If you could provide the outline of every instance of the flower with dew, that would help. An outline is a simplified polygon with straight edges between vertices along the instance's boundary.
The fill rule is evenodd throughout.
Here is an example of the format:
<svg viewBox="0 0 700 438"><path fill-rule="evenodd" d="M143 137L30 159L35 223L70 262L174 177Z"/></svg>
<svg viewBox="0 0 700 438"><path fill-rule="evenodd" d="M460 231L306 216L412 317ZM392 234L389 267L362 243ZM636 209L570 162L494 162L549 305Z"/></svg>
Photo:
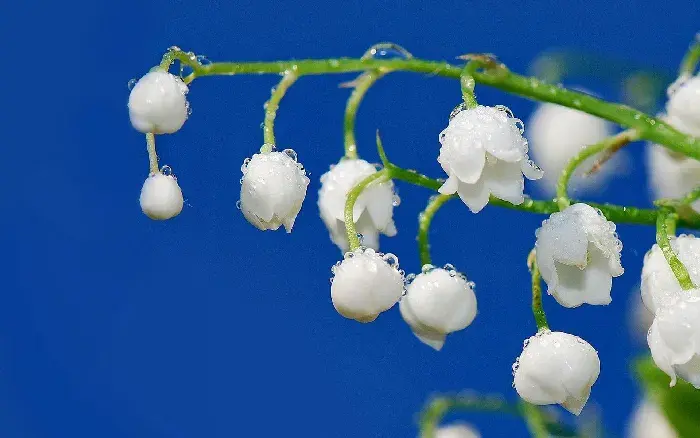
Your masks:
<svg viewBox="0 0 700 438"><path fill-rule="evenodd" d="M649 400L643 400L637 407L634 412L629 423L627 437L630 438L678 438L678 435L664 415L660 408L656 404Z"/></svg>
<svg viewBox="0 0 700 438"><path fill-rule="evenodd" d="M165 71L152 71L139 79L131 90L128 102L129 115L133 127L140 132L160 134L176 132L182 127L188 116L189 110L189 105L186 99L188 88L181 78Z"/></svg>
<svg viewBox="0 0 700 438"><path fill-rule="evenodd" d="M645 305L652 313L656 313L659 308L672 305L678 301L687 297L687 292L682 289L670 267L659 246L655 243L645 256L641 276L641 296ZM690 235L681 235L677 237L669 237L671 248L686 268L694 284L700 284L700 238Z"/></svg>
<svg viewBox="0 0 700 438"><path fill-rule="evenodd" d="M297 160L296 153L288 149L282 152L274 152L254 154L252 158L246 159L241 168L242 174L239 207L248 221L260 230L277 230L282 224L287 232L291 232L296 218L300 210L305 197L309 180L303 167Z"/></svg>
<svg viewBox="0 0 700 438"><path fill-rule="evenodd" d="M423 265L422 273L414 277L407 286L406 295L402 297L399 306L402 317L411 328L413 332L420 341L439 351L443 347L447 334L464 329L471 324L477 314L477 303L473 288L473 283L467 281L464 275L454 270L454 266L448 265L443 268L436 268L431 265Z"/></svg>
<svg viewBox="0 0 700 438"><path fill-rule="evenodd" d="M159 171L148 176L142 187L140 197L140 205L144 214L150 218L156 220L166 220L176 216L181 212L184 202L182 192L174 175L167 173L165 174Z"/></svg>
<svg viewBox="0 0 700 438"><path fill-rule="evenodd" d="M700 389L700 288L683 291L688 297L684 300L680 300L669 306L658 308L647 338L652 357L658 368L663 371L671 377L670 386L675 386L678 376L690 383L696 388Z"/></svg>
<svg viewBox="0 0 700 438"><path fill-rule="evenodd" d="M330 170L321 176L321 187L319 191L318 205L321 217L329 231L332 241L343 251L347 251L349 247L346 232L344 212L348 192L358 183L367 177L377 172L376 167L363 159L342 159L338 164L331 166ZM393 189L393 182L389 180L372 184L363 190L354 205L353 214L357 232L363 236L362 245L376 250L379 246L379 233L392 237L397 233L392 217L396 196Z"/></svg>
<svg viewBox="0 0 700 438"><path fill-rule="evenodd" d="M544 177L540 182L542 187L549 193L553 193L559 176L566 165L582 148L599 142L613 134L613 125L608 121L581 111L550 103L539 104L527 123L530 151L533 157L544 172ZM583 177L578 171L572 178L570 186L574 188L586 189L598 187L619 168L621 155L617 153L613 158L617 163L609 163L598 171L594 177ZM578 169L585 169L590 168L596 158L592 157L587 164L580 165Z"/></svg>
<svg viewBox="0 0 700 438"><path fill-rule="evenodd" d="M577 203L560 212L553 213L536 232L536 258L543 278L548 286L548 291L561 305L571 308L583 304L606 305L611 302L612 277L621 276L624 271L620 261L622 245L615 232L615 223L606 220L601 212L584 203Z"/></svg>
<svg viewBox="0 0 700 438"><path fill-rule="evenodd" d="M590 344L578 337L567 333L543 330L525 341L523 352L513 366L514 373L514 386L519 396L528 402L538 405L559 404L568 411L576 415L580 414L589 397L592 386L597 379L600 372L600 362L597 352Z"/></svg>
<svg viewBox="0 0 700 438"><path fill-rule="evenodd" d="M680 81L668 89L668 100L666 106L666 112L670 118L679 123L678 129L696 136L700 136L700 74Z"/></svg>
<svg viewBox="0 0 700 438"><path fill-rule="evenodd" d="M544 173L528 157L528 144L522 133L522 122L518 119L513 118L511 112L504 107L477 106L454 113L447 128L442 131L439 137L441 145L438 161L449 177L438 191L443 194L452 194L456 192L473 213L479 212L488 203L490 195L517 205L524 201L524 184L523 175L529 179L540 179Z"/></svg>
<svg viewBox="0 0 700 438"><path fill-rule="evenodd" d="M332 268L333 275L331 289L331 297L334 307L342 316L365 323L373 321L377 318L379 314L393 307L400 299L404 291L404 284L403 271L399 271L398 258L392 254L383 254L370 248L361 247L345 254L344 259Z"/></svg>
<svg viewBox="0 0 700 438"><path fill-rule="evenodd" d="M690 158L659 145L649 143L646 149L646 157L648 173L652 193L655 198L680 198L700 186L700 161ZM700 136L700 128L693 131L677 117L665 116L665 121L680 131L693 135ZM700 212L700 200L697 200L690 205L696 212Z"/></svg>
<svg viewBox="0 0 700 438"><path fill-rule="evenodd" d="M476 429L466 424L460 423L451 424L439 427L436 429L433 435L434 438L480 438L481 436Z"/></svg>

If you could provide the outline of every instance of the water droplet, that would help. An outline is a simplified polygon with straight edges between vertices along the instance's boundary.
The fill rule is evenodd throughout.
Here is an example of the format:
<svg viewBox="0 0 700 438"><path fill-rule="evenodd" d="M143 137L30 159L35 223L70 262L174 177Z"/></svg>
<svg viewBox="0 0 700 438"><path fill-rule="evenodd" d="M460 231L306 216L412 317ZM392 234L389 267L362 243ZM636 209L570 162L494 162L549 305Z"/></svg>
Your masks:
<svg viewBox="0 0 700 438"><path fill-rule="evenodd" d="M505 113L510 118L514 118L514 115L512 111L507 106L503 105L496 105L495 108L496 109Z"/></svg>
<svg viewBox="0 0 700 438"><path fill-rule="evenodd" d="M455 270L455 267L451 264L448 263L443 266L443 270L444 269L448 271Z"/></svg>
<svg viewBox="0 0 700 438"><path fill-rule="evenodd" d="M187 117L191 116L192 112L192 108L189 102L190 101L186 101L186 111Z"/></svg>
<svg viewBox="0 0 700 438"><path fill-rule="evenodd" d="M374 166L377 171L381 171L383 168L382 164L378 163L372 163L373 167Z"/></svg>
<svg viewBox="0 0 700 438"><path fill-rule="evenodd" d="M284 149L282 152L292 159L292 160L296 162L297 160L297 153L292 149ZM303 165L301 168L300 166L300 170L303 170Z"/></svg>
<svg viewBox="0 0 700 438"><path fill-rule="evenodd" d="M522 121L522 120L515 118L517 119L514 119L515 126L517 127L521 135L522 134L523 134L525 130L524 124Z"/></svg>
<svg viewBox="0 0 700 438"><path fill-rule="evenodd" d="M391 267L398 267L398 259L395 255L391 253L387 253L381 258Z"/></svg>
<svg viewBox="0 0 700 438"><path fill-rule="evenodd" d="M400 45L388 42L385 42L376 44L369 48L361 58L363 60L372 58L377 59L410 59L414 56Z"/></svg>
<svg viewBox="0 0 700 438"><path fill-rule="evenodd" d="M363 242L364 236L362 234L358 233L356 235L361 245Z"/></svg>
<svg viewBox="0 0 700 438"><path fill-rule="evenodd" d="M474 291L476 288L476 286L475 282L471 281L468 281L467 284L468 287Z"/></svg>
<svg viewBox="0 0 700 438"><path fill-rule="evenodd" d="M430 264L426 264L422 266L421 271L424 274L426 274L430 272L436 268L434 265Z"/></svg>
<svg viewBox="0 0 700 438"><path fill-rule="evenodd" d="M450 121L457 115L461 112L467 109L466 103L462 102L454 108L451 112L449 116Z"/></svg>
<svg viewBox="0 0 700 438"><path fill-rule="evenodd" d="M136 83L137 83L137 79L133 78L128 81L127 86L129 90L132 90Z"/></svg>
<svg viewBox="0 0 700 438"><path fill-rule="evenodd" d="M416 278L416 274L412 273L405 277L404 282L405 285L410 285L415 278Z"/></svg>
<svg viewBox="0 0 700 438"><path fill-rule="evenodd" d="M202 55L195 56L197 61L200 65L205 66L212 64L212 63L206 56Z"/></svg>
<svg viewBox="0 0 700 438"><path fill-rule="evenodd" d="M394 194L392 198L392 206L396 207L400 205L401 201L401 198L397 195L399 194Z"/></svg>
<svg viewBox="0 0 700 438"><path fill-rule="evenodd" d="M240 210L241 208L241 200L237 200L235 204L237 209Z"/></svg>
<svg viewBox="0 0 700 438"><path fill-rule="evenodd" d="M173 173L171 167L167 165L165 165L161 167L160 171L163 175L168 176L173 176Z"/></svg>

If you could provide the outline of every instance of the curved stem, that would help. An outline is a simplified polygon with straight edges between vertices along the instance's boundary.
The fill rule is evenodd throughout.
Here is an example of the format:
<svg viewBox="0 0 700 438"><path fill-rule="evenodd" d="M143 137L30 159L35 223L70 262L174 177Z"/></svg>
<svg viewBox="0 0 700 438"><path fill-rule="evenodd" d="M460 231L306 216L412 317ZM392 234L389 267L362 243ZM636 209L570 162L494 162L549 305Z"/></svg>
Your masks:
<svg viewBox="0 0 700 438"><path fill-rule="evenodd" d="M588 146L584 148L570 160L560 175L556 188L557 202L561 211L570 205L567 191L569 182L576 169L586 160L590 157L606 150L618 149L629 143L638 139L638 133L634 130L627 130L621 132L598 143Z"/></svg>
<svg viewBox="0 0 700 438"><path fill-rule="evenodd" d="M355 227L354 214L354 206L357 199L362 193L364 189L376 181L378 182L384 180L389 179L389 174L386 168L367 177L354 186L348 193L345 204L344 217L346 230L350 252L360 247L361 243Z"/></svg>
<svg viewBox="0 0 700 438"><path fill-rule="evenodd" d="M265 112L263 132L264 138L264 143L260 153L270 153L275 145L274 126L276 115L280 102L291 85L298 79L299 75L295 72L291 70L285 72L277 86L273 88L270 98L264 105Z"/></svg>
<svg viewBox="0 0 700 438"><path fill-rule="evenodd" d="M441 207L454 196L450 195L440 195L432 195L425 209L419 215L419 229L417 237L419 254L421 266L432 263L430 254L429 233L430 224L434 216Z"/></svg>
<svg viewBox="0 0 700 438"><path fill-rule="evenodd" d="M679 70L679 76L684 77L688 77L693 75L697 66L700 61L700 33L698 33L695 38L694 42L691 44L682 61Z"/></svg>
<svg viewBox="0 0 700 438"><path fill-rule="evenodd" d="M344 145L346 158L354 159L358 159L357 147L355 135L355 124L357 111L362 100L369 89L375 82L391 71L387 70L376 69L368 71L362 74L352 82L354 88L346 104L344 120Z"/></svg>
<svg viewBox="0 0 700 438"><path fill-rule="evenodd" d="M462 95L466 108L469 109L477 107L478 105L474 91L475 87L475 80L473 75L476 70L484 64L484 60L479 58L478 56L466 55L462 58L470 61L465 66L460 76L460 83Z"/></svg>
<svg viewBox="0 0 700 438"><path fill-rule="evenodd" d="M420 438L434 438L436 429L446 414L453 410L457 410L473 412L484 412L505 413L518 416L522 415L521 409L499 398L494 397L472 396L463 396L461 397L440 397L433 399L427 407L421 412L420 423Z"/></svg>
<svg viewBox="0 0 700 438"><path fill-rule="evenodd" d="M152 133L147 133L146 136L147 148L149 160L149 174L155 174L159 172L159 167L158 160L155 143L155 135Z"/></svg>
<svg viewBox="0 0 700 438"><path fill-rule="evenodd" d="M638 131L641 138L657 143L682 154L700 160L700 139L692 137L680 132L661 120L624 105L607 102L589 95L546 83L535 78L523 76L511 72L503 65L499 65L474 72L473 77L476 82L498 88L511 93L535 100L554 103L583 111ZM351 58L292 60L265 62L222 62L202 65L183 51L172 51L168 56L172 59L177 59L193 68L193 72L183 79L187 84L198 77L221 75L280 73L293 71L300 75L329 74L354 72L381 69L413 72L459 79L462 74L463 67L443 61L429 61L416 58L404 59L395 59Z"/></svg>
<svg viewBox="0 0 700 438"><path fill-rule="evenodd" d="M534 248L529 254L527 260L528 267L531 273L532 281L531 283L532 287L532 310L538 331L549 328L545 312L542 303L542 297L541 276L536 258L536 251Z"/></svg>
<svg viewBox="0 0 700 438"><path fill-rule="evenodd" d="M656 224L657 228L656 235L656 240L678 282L683 290L695 289L695 287L686 268L674 252L670 244L668 234L668 224L669 216L673 214L668 208L660 208Z"/></svg>

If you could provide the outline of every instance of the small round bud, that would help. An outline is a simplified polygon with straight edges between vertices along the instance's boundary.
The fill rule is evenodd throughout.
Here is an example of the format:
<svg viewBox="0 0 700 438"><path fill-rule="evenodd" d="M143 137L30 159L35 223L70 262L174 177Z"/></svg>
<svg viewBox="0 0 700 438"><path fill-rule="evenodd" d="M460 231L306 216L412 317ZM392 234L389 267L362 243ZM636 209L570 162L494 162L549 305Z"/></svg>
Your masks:
<svg viewBox="0 0 700 438"><path fill-rule="evenodd" d="M130 94L128 104L130 119L133 127L143 133L153 133L158 134L173 133L179 130L183 125L188 116L189 107L186 98L188 88L180 78L170 73L163 71L153 71L142 77L135 85Z"/></svg>
<svg viewBox="0 0 700 438"><path fill-rule="evenodd" d="M184 202L182 192L175 177L171 175L166 175L159 172L149 175L142 187L140 197L140 203L142 211L150 218L156 220L165 220L176 216L181 212Z"/></svg>

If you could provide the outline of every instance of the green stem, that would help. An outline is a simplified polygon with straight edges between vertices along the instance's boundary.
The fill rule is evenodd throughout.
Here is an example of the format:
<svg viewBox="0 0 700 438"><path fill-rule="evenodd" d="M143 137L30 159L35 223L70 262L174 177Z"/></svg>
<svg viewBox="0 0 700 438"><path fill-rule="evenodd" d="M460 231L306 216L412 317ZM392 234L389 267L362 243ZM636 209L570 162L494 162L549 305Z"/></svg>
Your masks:
<svg viewBox="0 0 700 438"><path fill-rule="evenodd" d="M473 59L468 55L462 58L465 59L471 59L465 66L460 76L460 83L463 99L467 109L474 108L478 106L474 90L475 86L474 72L485 63L477 59Z"/></svg>
<svg viewBox="0 0 700 438"><path fill-rule="evenodd" d="M362 74L352 82L354 88L347 102L345 111L344 122L344 145L346 158L354 159L358 159L357 147L355 135L355 124L357 111L362 100L369 89L372 86L381 78L391 71L378 69L368 71Z"/></svg>
<svg viewBox="0 0 700 438"><path fill-rule="evenodd" d="M389 173L386 168L367 177L354 186L348 193L345 204L344 216L347 235L350 251L353 251L361 246L360 240L356 230L354 218L354 206L357 199L367 187L376 181L379 182L389 179Z"/></svg>
<svg viewBox="0 0 700 438"><path fill-rule="evenodd" d="M441 207L448 201L454 197L452 195L432 195L425 209L419 215L419 229L417 238L420 261L421 265L431 264L429 237L428 235L431 222L434 216Z"/></svg>
<svg viewBox="0 0 700 438"><path fill-rule="evenodd" d="M528 268L530 269L532 281L531 283L532 287L532 310L538 331L549 328L545 312L542 303L542 298L541 275L537 262L535 248L530 253L527 259Z"/></svg>
<svg viewBox="0 0 700 438"><path fill-rule="evenodd" d="M580 151L571 159L563 170L559 178L556 189L557 202L561 211L567 208L571 203L567 193L570 180L577 168L586 160L590 157L606 150L615 150L620 148L629 143L638 139L638 133L634 130L626 130L595 144L587 146Z"/></svg>
<svg viewBox="0 0 700 438"><path fill-rule="evenodd" d="M669 242L667 222L669 220L669 216L673 214L672 211L666 208L660 208L657 219L657 223L656 240L678 282L683 290L688 290L696 288L686 268L674 252Z"/></svg>
<svg viewBox="0 0 700 438"><path fill-rule="evenodd" d="M155 174L159 172L159 167L158 160L155 143L155 135L152 133L147 133L146 136L147 148L149 160L149 174Z"/></svg>
<svg viewBox="0 0 700 438"><path fill-rule="evenodd" d="M280 102L291 85L297 80L300 75L291 70L285 72L277 86L272 89L270 99L264 104L265 112L263 132L264 138L264 143L260 151L262 153L267 153L271 152L275 145L274 124L277 112Z"/></svg>
<svg viewBox="0 0 700 438"><path fill-rule="evenodd" d="M624 105L607 102L586 94L543 82L535 78L523 76L510 72L503 64L473 73L475 82L498 88L505 91L538 101L550 102L580 110L638 131L641 138L659 144L687 156L700 160L700 139L692 137L680 132L661 120ZM381 69L413 72L459 79L462 74L463 67L443 61L429 61L416 58L404 59L368 59L348 58L308 60L292 60L265 62L222 62L202 65L182 51L175 51L170 55L171 59L177 59L193 68L193 72L184 79L186 84L198 77L222 75L253 74L278 74L293 70L298 75L330 74L345 73Z"/></svg>
<svg viewBox="0 0 700 438"><path fill-rule="evenodd" d="M697 66L700 61L700 32L696 37L694 41L689 48L684 57L681 63L679 70L679 76L684 77L688 77L693 75Z"/></svg>
<svg viewBox="0 0 700 438"><path fill-rule="evenodd" d="M494 397L472 396L464 396L462 397L440 397L433 399L427 407L421 412L420 425L420 438L434 438L436 430L444 417L448 412L456 410L472 412L481 412L504 413L518 416L522 415L521 409L499 398Z"/></svg>
<svg viewBox="0 0 700 438"><path fill-rule="evenodd" d="M540 410L535 406L524 401L521 405L529 432L533 438L547 438L550 436L546 427L546 423Z"/></svg>
<svg viewBox="0 0 700 438"><path fill-rule="evenodd" d="M691 204L697 200L700 199L700 186L699 186L685 196L680 200L680 205L684 205L686 206Z"/></svg>
<svg viewBox="0 0 700 438"><path fill-rule="evenodd" d="M609 204L585 202L589 205L600 210L610 222L645 225L656 225L658 210L654 209L645 209ZM528 198L521 204L517 205L492 197L488 200L490 205L507 208L514 210L547 215L559 211L559 205L554 201L536 200ZM442 182L410 170L403 169L391 163L387 168L391 170L391 178L403 181L413 185L420 186L435 191L443 184ZM688 217L679 219L679 225L691 229L700 229L700 217ZM570 202L575 203L580 201L573 200Z"/></svg>

